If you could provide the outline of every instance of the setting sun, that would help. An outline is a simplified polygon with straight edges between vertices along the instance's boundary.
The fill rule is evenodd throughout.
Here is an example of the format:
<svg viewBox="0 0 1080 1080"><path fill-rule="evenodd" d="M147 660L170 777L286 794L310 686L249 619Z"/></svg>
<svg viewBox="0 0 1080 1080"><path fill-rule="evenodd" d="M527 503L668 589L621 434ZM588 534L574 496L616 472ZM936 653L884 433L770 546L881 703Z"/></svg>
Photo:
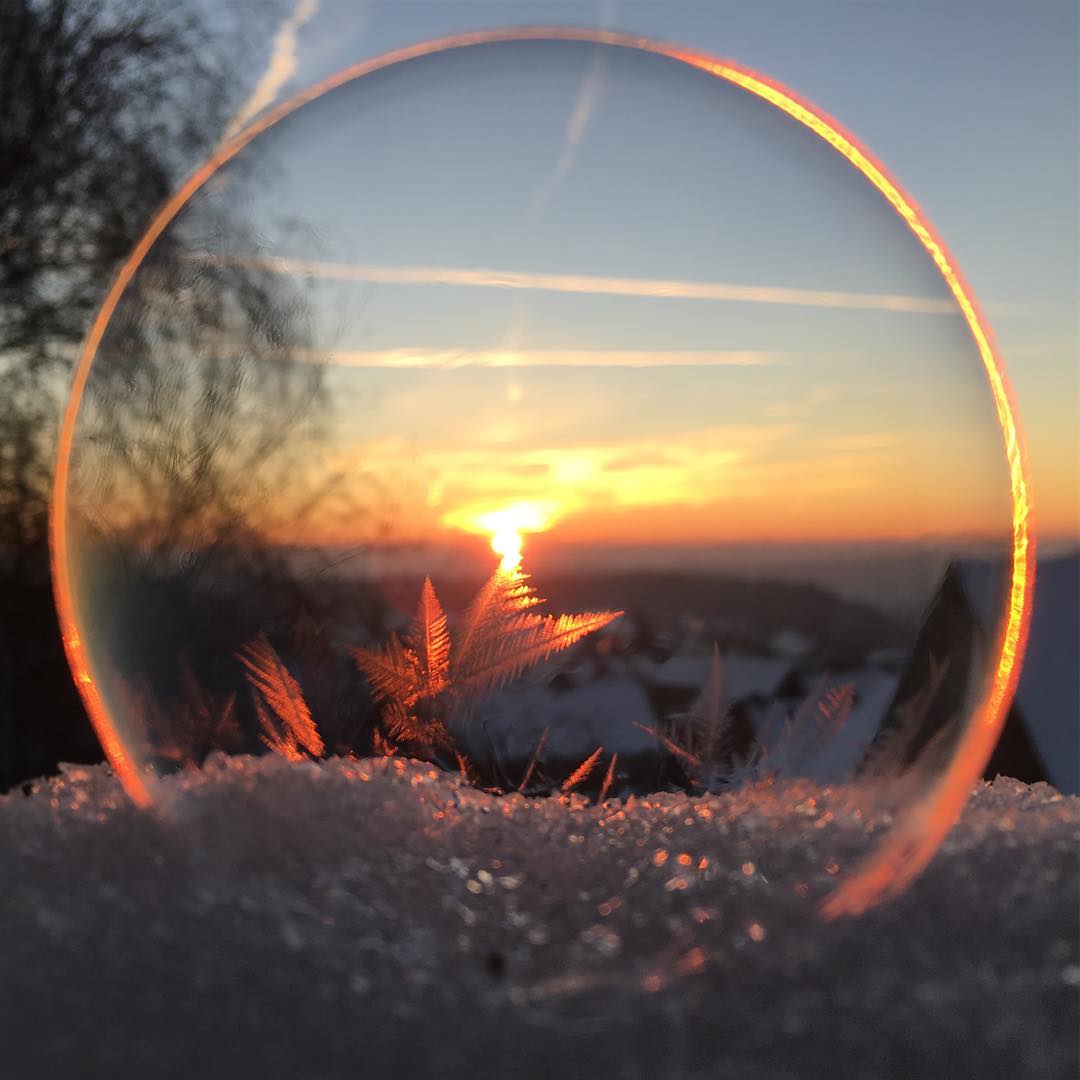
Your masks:
<svg viewBox="0 0 1080 1080"><path fill-rule="evenodd" d="M500 569L507 573L516 569L521 563L523 544L523 533L541 532L550 528L557 516L555 505L549 502L518 501L506 507L496 509L469 507L447 514L443 519L443 525L472 533L490 535L492 550L501 557Z"/></svg>

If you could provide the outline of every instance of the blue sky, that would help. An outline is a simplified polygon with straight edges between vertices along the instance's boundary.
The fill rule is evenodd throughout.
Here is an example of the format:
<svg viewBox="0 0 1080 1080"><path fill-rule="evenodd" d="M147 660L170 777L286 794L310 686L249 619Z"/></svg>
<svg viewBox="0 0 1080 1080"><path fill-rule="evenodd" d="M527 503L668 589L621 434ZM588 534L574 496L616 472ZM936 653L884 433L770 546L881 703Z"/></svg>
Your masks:
<svg viewBox="0 0 1080 1080"><path fill-rule="evenodd" d="M303 121L274 135L282 168L264 197L298 206L306 231L264 235L274 255L352 265L459 266L593 277L657 278L915 297L933 303L946 295L927 260L866 185L810 136L794 137L785 118L731 88L720 94L699 75L631 54L606 58L579 132L571 119L589 84L590 58L578 47L545 53L543 69L516 45L491 63L439 57L408 77L320 101ZM911 3L443 3L307 1L296 9L295 68L278 93L284 96L358 59L425 38L487 26L545 23L604 24L713 51L771 75L830 113L869 146L927 211L981 299L999 337L1026 427L1039 505L1048 531L1078 534L1078 194L1077 8L1073 4ZM978 380L955 370L972 359L951 316L702 300L644 301L636 296L338 280L332 274L312 284L325 344L347 352L452 348L551 355L580 350L716 351L761 356L768 361L667 369L662 385L646 371L540 365L507 371L347 373L378 406L364 417L370 437L392 440L414 417L430 442L440 423L443 474L482 471L460 434L480 430L516 392L537 414L609 436L630 416L651 418L636 437L646 458L654 444L709 425L742 454L772 416L772 449L752 451L761 466L806 454L807 435L784 435L784 416L818 395L815 452L832 462L838 446L888 455L871 437L906 439L906 459L881 468L931 476L947 451L956 468L954 499L980 485L980 505L1001 508L1001 478L980 465L994 450ZM529 476L534 454L552 450L558 425L547 421L542 432L515 430L511 474ZM693 446L692 456L716 464L694 482L719 483L727 459L714 438ZM339 138L345 122L357 122L362 137L350 153ZM393 148L386 161L373 160L361 143ZM511 154L494 155L516 132L528 132ZM502 474L489 494L500 498L515 481ZM670 485L670 474L641 474L646 484ZM935 433L913 457L919 431ZM596 495L585 482L578 503ZM827 401L829 385L847 388Z"/></svg>

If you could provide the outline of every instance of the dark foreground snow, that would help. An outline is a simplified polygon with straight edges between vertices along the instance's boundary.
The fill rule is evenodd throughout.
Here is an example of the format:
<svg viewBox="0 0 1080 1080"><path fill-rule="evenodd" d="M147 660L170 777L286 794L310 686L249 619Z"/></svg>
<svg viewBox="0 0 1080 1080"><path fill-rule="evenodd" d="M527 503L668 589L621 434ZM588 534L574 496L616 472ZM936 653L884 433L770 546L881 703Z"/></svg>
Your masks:
<svg viewBox="0 0 1080 1080"><path fill-rule="evenodd" d="M418 764L339 761L299 765L268 758L223 761L163 785L172 807L164 821L130 806L105 768L77 768L31 793L0 798L0 1076L7 1077L531 1077L1076 1077L1080 979L1077 936L1080 800L1005 780L979 789L936 861L906 897L857 921L822 924L815 915L817 901L873 839L843 793L800 787L700 799L665 794L625 805L489 797Z"/></svg>

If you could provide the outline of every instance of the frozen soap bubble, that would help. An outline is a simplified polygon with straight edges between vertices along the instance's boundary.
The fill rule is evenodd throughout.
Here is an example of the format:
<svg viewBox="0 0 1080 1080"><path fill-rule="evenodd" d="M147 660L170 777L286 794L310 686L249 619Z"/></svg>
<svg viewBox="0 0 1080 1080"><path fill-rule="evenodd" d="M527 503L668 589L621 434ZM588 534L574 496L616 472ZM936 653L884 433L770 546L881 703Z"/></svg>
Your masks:
<svg viewBox="0 0 1080 1080"><path fill-rule="evenodd" d="M876 860L842 889L834 910L854 910L898 887L929 858L992 749L1023 643L1027 561L1023 474L1000 368L966 287L918 211L863 149L810 106L741 67L602 31L500 32L415 47L342 73L250 127L199 170L158 217L117 281L87 341L64 428L55 502L56 587L71 662L104 745L136 800L154 800L154 776L220 749L291 756L398 751L469 771L489 786L621 794L671 785L711 791L773 775L891 792L909 808Z"/></svg>

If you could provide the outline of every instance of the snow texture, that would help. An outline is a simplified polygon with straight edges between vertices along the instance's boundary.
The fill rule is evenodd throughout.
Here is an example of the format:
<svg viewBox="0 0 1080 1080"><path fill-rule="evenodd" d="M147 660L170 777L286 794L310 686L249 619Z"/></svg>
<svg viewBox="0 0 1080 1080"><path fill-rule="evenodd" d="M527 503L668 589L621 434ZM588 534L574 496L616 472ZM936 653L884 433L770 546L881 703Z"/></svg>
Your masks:
<svg viewBox="0 0 1080 1080"><path fill-rule="evenodd" d="M905 897L858 920L824 924L816 904L888 825L862 812L853 790L797 784L698 798L670 793L595 806L582 799L491 797L427 766L398 760L301 762L222 757L162 782L163 813L139 812L105 768L66 767L65 775L0 799L0 924L5 932L0 1004L0 1074L13 1080L82 1077L629 1077L1076 1077L1080 979L1077 928L1080 799L1006 780L979 786L937 859Z"/></svg>

